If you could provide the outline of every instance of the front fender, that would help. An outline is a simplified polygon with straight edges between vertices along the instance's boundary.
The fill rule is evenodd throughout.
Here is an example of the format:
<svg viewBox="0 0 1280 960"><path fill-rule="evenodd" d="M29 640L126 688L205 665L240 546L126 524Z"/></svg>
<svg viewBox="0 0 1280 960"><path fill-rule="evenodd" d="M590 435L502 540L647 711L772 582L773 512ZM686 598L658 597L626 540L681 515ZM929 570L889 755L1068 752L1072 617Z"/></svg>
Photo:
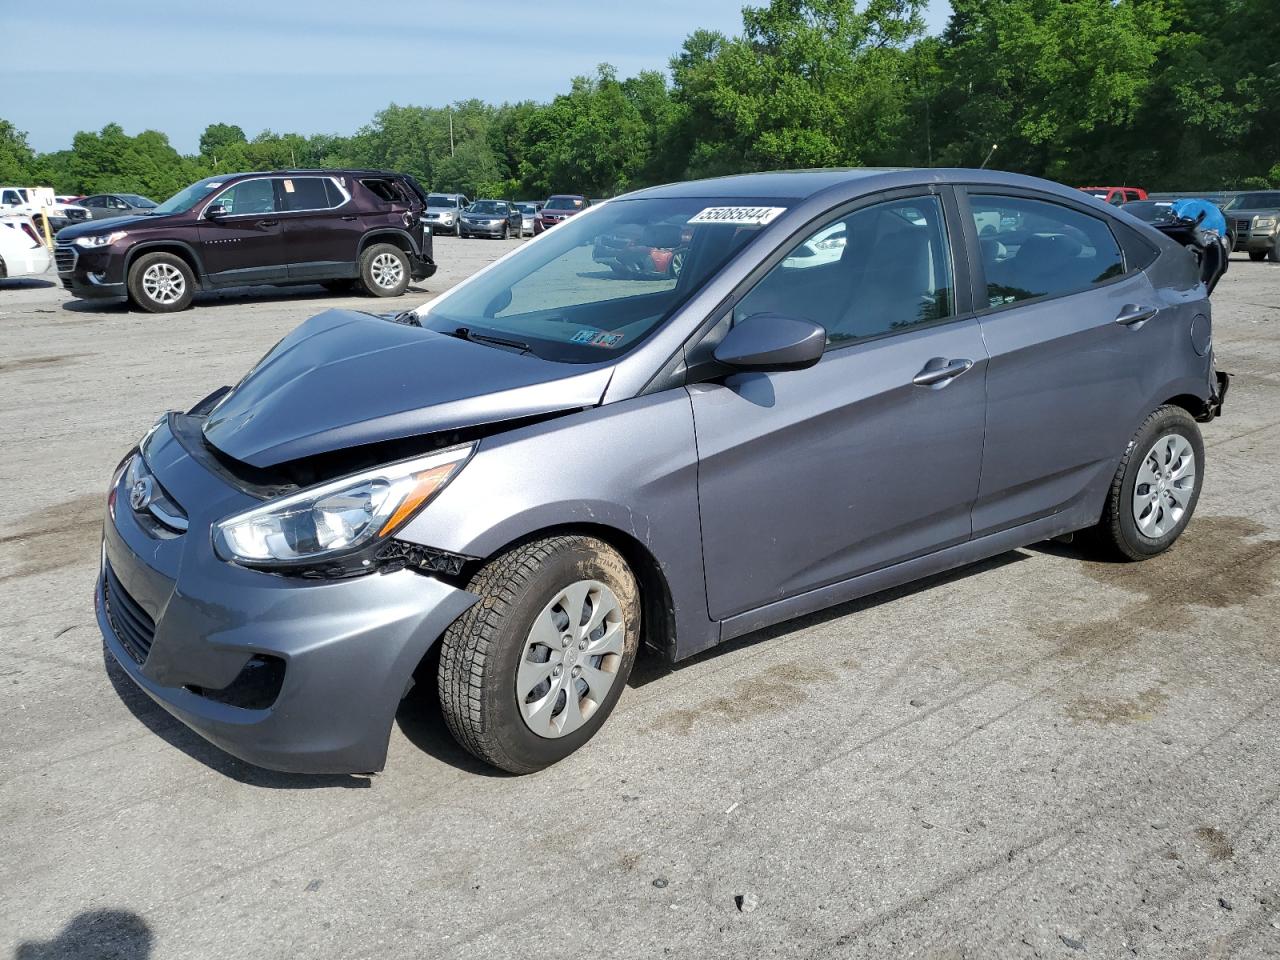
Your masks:
<svg viewBox="0 0 1280 960"><path fill-rule="evenodd" d="M467 466L436 500L397 534L398 539L470 556L491 557L513 543L556 528L589 525L618 531L641 543L656 561L667 583L671 598L676 659L715 644L719 630L707 612L697 496L697 453L688 393L681 388L594 408L485 439Z"/></svg>

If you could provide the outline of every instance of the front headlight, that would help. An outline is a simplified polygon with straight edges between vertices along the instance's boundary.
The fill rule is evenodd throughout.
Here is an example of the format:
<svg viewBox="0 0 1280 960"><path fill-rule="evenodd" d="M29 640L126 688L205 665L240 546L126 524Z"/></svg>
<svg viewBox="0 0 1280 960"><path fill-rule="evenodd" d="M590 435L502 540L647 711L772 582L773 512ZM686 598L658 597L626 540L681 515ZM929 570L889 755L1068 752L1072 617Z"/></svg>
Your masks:
<svg viewBox="0 0 1280 960"><path fill-rule="evenodd" d="M388 536L405 523L450 481L470 457L475 444L465 444L425 456L373 469L313 487L225 519L214 526L214 545L221 558L252 566L296 565L355 552Z"/></svg>
<svg viewBox="0 0 1280 960"><path fill-rule="evenodd" d="M75 245L85 248L92 248L108 246L127 236L127 231L116 231L111 233L103 235L94 235L79 237L74 240Z"/></svg>
<svg viewBox="0 0 1280 960"><path fill-rule="evenodd" d="M1261 229L1269 229L1275 227L1278 219L1274 217L1257 217L1254 222L1254 226Z"/></svg>

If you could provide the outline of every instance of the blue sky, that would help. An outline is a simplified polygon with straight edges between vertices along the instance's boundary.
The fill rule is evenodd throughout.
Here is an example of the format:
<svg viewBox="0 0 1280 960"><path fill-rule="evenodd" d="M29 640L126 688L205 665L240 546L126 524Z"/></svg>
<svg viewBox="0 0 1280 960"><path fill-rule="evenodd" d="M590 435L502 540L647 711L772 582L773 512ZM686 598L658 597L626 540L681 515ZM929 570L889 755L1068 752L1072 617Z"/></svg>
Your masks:
<svg viewBox="0 0 1280 960"><path fill-rule="evenodd" d="M567 88L570 77L593 71L596 64L609 61L625 76L647 68L663 69L689 33L700 27L738 33L742 0L473 0L467 3L432 0L379 0L375 3L326 0L221 0L214 4L152 0L65 0L59 3L16 3L4 16L8 36L41 39L35 43L8 44L0 66L0 82L7 94L0 115L28 133L33 148L44 151L68 147L74 132L118 121L131 135L149 127L164 131L181 152L194 152L200 133L208 122L238 123L251 136L259 131L351 133L389 103L437 105L472 96L494 102L548 98ZM940 30L949 11L948 0L931 0L930 31Z"/></svg>

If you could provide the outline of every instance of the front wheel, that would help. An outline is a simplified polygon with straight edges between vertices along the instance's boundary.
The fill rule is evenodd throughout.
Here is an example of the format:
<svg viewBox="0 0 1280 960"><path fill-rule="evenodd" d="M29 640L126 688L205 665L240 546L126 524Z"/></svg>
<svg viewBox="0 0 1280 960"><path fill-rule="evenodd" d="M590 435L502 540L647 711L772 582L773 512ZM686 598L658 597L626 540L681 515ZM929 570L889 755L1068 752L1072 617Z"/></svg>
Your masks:
<svg viewBox="0 0 1280 960"><path fill-rule="evenodd" d="M531 773L559 761L583 746L605 722L621 695L633 665L639 641L640 607L637 582L623 558L605 542L585 536L559 536L524 544L486 564L467 587L481 599L450 627L442 639L438 686L445 720L458 742L478 758L512 773Z"/></svg>
<svg viewBox="0 0 1280 960"><path fill-rule="evenodd" d="M398 247L385 243L372 244L361 256L360 265L360 276L362 284L369 293L381 297L393 297L402 295L409 285L409 264L406 254Z"/></svg>
<svg viewBox="0 0 1280 960"><path fill-rule="evenodd" d="M1248 255L1251 261L1260 262L1267 258L1268 252L1266 251L1248 251Z"/></svg>
<svg viewBox="0 0 1280 960"><path fill-rule="evenodd" d="M1105 549L1123 559L1142 560L1166 551L1181 534L1193 515L1202 485L1204 457L1204 446L1197 423L1184 409L1174 406L1163 406L1149 416L1131 441L1116 471L1100 523L1096 529L1097 539Z"/></svg>
<svg viewBox="0 0 1280 960"><path fill-rule="evenodd" d="M142 310L152 313L176 312L186 309L191 304L195 290L194 273L186 262L174 254L159 252L139 256L130 267L127 279L127 289L131 300Z"/></svg>

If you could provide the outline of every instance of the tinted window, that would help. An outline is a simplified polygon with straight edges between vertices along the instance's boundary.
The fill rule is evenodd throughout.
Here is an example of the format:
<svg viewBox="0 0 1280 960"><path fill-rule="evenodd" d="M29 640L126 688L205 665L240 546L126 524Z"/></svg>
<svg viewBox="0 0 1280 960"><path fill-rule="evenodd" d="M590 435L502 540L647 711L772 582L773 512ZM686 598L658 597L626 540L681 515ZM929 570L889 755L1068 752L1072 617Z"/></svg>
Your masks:
<svg viewBox="0 0 1280 960"><path fill-rule="evenodd" d="M500 214L504 215L508 213L508 208L506 203L498 201L481 200L473 203L468 212L480 214Z"/></svg>
<svg viewBox="0 0 1280 960"><path fill-rule="evenodd" d="M979 235L989 303L992 307L1039 297L1080 291L1124 272L1124 264L1117 242L1106 224L1098 219L1057 204L1021 198L971 195L970 204Z"/></svg>
<svg viewBox="0 0 1280 960"><path fill-rule="evenodd" d="M273 181L269 179L255 179L238 183L230 187L221 194L215 202L222 204L227 214L246 215L277 212Z"/></svg>
<svg viewBox="0 0 1280 960"><path fill-rule="evenodd" d="M432 194L428 196L428 205L431 207L443 207L445 208L456 207L459 198L449 195Z"/></svg>
<svg viewBox="0 0 1280 960"><path fill-rule="evenodd" d="M325 189L329 207L337 207L342 205L347 199L338 185L330 179L326 178L322 180Z"/></svg>
<svg viewBox="0 0 1280 960"><path fill-rule="evenodd" d="M583 208L585 204L583 199L579 197L558 196L556 197L551 197L546 204L545 208L551 210L575 210Z"/></svg>
<svg viewBox="0 0 1280 960"><path fill-rule="evenodd" d="M296 178L283 178L279 181L284 210L290 211L323 210L330 206L325 187L325 179L317 177L300 177Z"/></svg>
<svg viewBox="0 0 1280 960"><path fill-rule="evenodd" d="M96 196L81 201L79 205L94 209L100 209L105 207L106 203L106 197Z"/></svg>
<svg viewBox="0 0 1280 960"><path fill-rule="evenodd" d="M952 274L941 205L934 196L878 204L822 226L789 252L788 256L748 293L734 310L734 322L757 313L776 313L810 320L826 327L829 343L851 342L941 320L954 314Z"/></svg>
<svg viewBox="0 0 1280 960"><path fill-rule="evenodd" d="M1227 209L1249 209L1280 208L1280 192L1256 192L1241 194L1230 202Z"/></svg>

